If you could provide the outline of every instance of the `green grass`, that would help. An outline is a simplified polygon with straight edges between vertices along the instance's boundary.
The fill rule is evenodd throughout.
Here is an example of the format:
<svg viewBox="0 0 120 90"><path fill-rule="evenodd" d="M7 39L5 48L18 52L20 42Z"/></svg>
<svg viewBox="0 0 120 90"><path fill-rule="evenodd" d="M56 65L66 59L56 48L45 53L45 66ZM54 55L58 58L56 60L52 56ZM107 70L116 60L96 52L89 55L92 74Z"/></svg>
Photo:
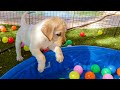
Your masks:
<svg viewBox="0 0 120 90"><path fill-rule="evenodd" d="M15 48L13 48L1 54L0 55L0 77L2 75L16 65L20 63L21 62L17 62L16 59L16 57ZM8 37L12 36L15 40L16 33L19 27L20 26L17 26L17 30L16 31L12 31L11 29L11 25L3 25L7 28L7 32L3 33L4 32L0 32L0 51L1 51L10 47L14 45L15 43L10 44L8 43L2 43L2 39L1 41L2 37L6 37L4 36ZM22 49L22 54L24 57L24 59L26 59L30 57L31 55L31 53L29 52L27 52Z"/></svg>
<svg viewBox="0 0 120 90"><path fill-rule="evenodd" d="M66 36L68 41L68 39L69 39L73 41L73 45L86 45L99 46L103 47L112 48L118 50L120 50L120 30L119 30L120 28L109 28L105 29L74 29L67 31ZM1 54L0 55L0 76L1 76L9 70L18 64L22 62L17 62L16 59L16 55L15 48L13 48ZM2 43L1 40L2 37L7 36L7 37L12 36L15 38L17 30L15 31L11 31L11 26L9 25L4 25L7 29L9 31L4 33L0 32L0 51L12 46L13 45L16 43L11 44L7 43L7 44ZM30 57L31 57L31 53L29 52L27 52L22 49L22 54L24 58L24 60ZM79 36L80 32L81 32L84 31L86 35L85 37L81 37ZM98 30L102 30L104 33L101 35L99 35L97 34ZM117 29L117 31L116 35L114 38L114 34ZM20 26L16 27L19 28L19 27Z"/></svg>
<svg viewBox="0 0 120 90"><path fill-rule="evenodd" d="M69 39L73 41L73 45L87 45L98 46L112 48L118 50L120 50L120 39L119 41L120 37L120 30L119 30L120 28L119 27L115 28L117 27L113 28L109 28L103 29L100 28L96 29L76 29L68 31L66 34L67 39ZM84 37L80 37L80 32L83 32L87 35ZM98 31L101 30L103 31L103 34L102 35L98 35ZM117 29L117 32L114 38L114 34Z"/></svg>

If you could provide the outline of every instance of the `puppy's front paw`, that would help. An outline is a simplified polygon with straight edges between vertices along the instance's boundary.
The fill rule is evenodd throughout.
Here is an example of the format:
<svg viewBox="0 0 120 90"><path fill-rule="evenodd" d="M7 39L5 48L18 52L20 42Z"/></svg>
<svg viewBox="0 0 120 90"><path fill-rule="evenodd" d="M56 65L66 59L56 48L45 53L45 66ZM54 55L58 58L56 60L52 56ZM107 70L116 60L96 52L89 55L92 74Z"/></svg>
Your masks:
<svg viewBox="0 0 120 90"><path fill-rule="evenodd" d="M60 63L63 62L64 58L65 57L61 54L57 54L56 56L56 60Z"/></svg>
<svg viewBox="0 0 120 90"><path fill-rule="evenodd" d="M45 68L45 64L38 64L38 70L41 74L43 72Z"/></svg>
<svg viewBox="0 0 120 90"><path fill-rule="evenodd" d="M24 58L21 56L17 56L17 61L22 61Z"/></svg>

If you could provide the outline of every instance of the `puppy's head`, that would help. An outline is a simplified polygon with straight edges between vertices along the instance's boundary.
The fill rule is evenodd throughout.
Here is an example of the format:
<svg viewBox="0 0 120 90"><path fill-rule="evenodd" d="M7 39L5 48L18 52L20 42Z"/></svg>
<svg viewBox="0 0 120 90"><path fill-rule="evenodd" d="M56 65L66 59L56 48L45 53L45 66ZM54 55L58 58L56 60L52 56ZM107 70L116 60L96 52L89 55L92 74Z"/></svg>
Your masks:
<svg viewBox="0 0 120 90"><path fill-rule="evenodd" d="M46 19L44 25L42 29L43 34L50 40L48 41L53 41L56 45L60 46L65 43L66 39L65 34L67 27L67 26L64 20L58 17L51 17L53 18Z"/></svg>

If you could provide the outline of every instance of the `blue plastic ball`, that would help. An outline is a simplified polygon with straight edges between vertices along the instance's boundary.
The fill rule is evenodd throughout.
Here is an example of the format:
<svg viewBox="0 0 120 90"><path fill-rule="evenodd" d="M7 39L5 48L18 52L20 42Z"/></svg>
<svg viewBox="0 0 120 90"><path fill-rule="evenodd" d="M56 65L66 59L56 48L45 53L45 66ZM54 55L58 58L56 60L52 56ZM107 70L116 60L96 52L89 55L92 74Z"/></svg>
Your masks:
<svg viewBox="0 0 120 90"><path fill-rule="evenodd" d="M111 71L111 72L113 75L116 71L116 67L112 65L109 65L108 67Z"/></svg>

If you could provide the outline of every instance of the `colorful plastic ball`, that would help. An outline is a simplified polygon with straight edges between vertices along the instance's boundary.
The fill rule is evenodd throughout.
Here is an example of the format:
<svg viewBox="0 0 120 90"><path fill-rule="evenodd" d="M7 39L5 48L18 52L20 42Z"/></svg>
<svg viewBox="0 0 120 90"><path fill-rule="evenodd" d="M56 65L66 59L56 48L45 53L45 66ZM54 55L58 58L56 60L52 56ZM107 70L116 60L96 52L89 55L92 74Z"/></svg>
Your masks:
<svg viewBox="0 0 120 90"><path fill-rule="evenodd" d="M25 45L23 46L25 47L23 47L25 51L29 51L29 47Z"/></svg>
<svg viewBox="0 0 120 90"><path fill-rule="evenodd" d="M13 43L14 42L14 38L13 37L9 37L8 39L8 43Z"/></svg>
<svg viewBox="0 0 120 90"><path fill-rule="evenodd" d="M120 75L120 66L117 70L117 72L116 72L119 77Z"/></svg>
<svg viewBox="0 0 120 90"><path fill-rule="evenodd" d="M112 74L116 72L116 70L115 66L111 65L108 66L108 67L111 71Z"/></svg>
<svg viewBox="0 0 120 90"><path fill-rule="evenodd" d="M3 43L7 43L8 42L8 38L7 37L3 37L2 40Z"/></svg>
<svg viewBox="0 0 120 90"><path fill-rule="evenodd" d="M67 45L71 45L72 43L72 41L71 40L67 40L66 43Z"/></svg>
<svg viewBox="0 0 120 90"><path fill-rule="evenodd" d="M0 29L5 28L5 26L0 26Z"/></svg>
<svg viewBox="0 0 120 90"><path fill-rule="evenodd" d="M22 41L21 45L22 49L24 47L24 43Z"/></svg>
<svg viewBox="0 0 120 90"><path fill-rule="evenodd" d="M69 46L65 43L66 44L62 45L64 47Z"/></svg>
<svg viewBox="0 0 120 90"><path fill-rule="evenodd" d="M91 71L95 73L99 73L100 72L100 68L97 64L93 64L91 67Z"/></svg>
<svg viewBox="0 0 120 90"><path fill-rule="evenodd" d="M103 75L102 79L113 79L113 76L110 74L107 74Z"/></svg>
<svg viewBox="0 0 120 90"><path fill-rule="evenodd" d="M85 35L84 31L83 33L82 31L80 34L81 37L84 37Z"/></svg>
<svg viewBox="0 0 120 90"><path fill-rule="evenodd" d="M49 48L47 48L42 51L44 52L48 52L49 50Z"/></svg>
<svg viewBox="0 0 120 90"><path fill-rule="evenodd" d="M65 44L61 46L65 47L72 44L72 41L71 40L67 40Z"/></svg>
<svg viewBox="0 0 120 90"><path fill-rule="evenodd" d="M5 27L3 27L2 29L1 27L1 32L6 32L7 31Z"/></svg>
<svg viewBox="0 0 120 90"><path fill-rule="evenodd" d="M102 29L101 31L100 29L98 32L98 35L102 35L103 33Z"/></svg>
<svg viewBox="0 0 120 90"><path fill-rule="evenodd" d="M101 71L102 76L103 75L107 74L111 74L111 72L109 68L103 68Z"/></svg>
<svg viewBox="0 0 120 90"><path fill-rule="evenodd" d="M18 28L16 26L12 26L11 28L12 30L16 30Z"/></svg>
<svg viewBox="0 0 120 90"><path fill-rule="evenodd" d="M69 74L69 78L72 79L80 79L80 74L76 71L71 71Z"/></svg>
<svg viewBox="0 0 120 90"><path fill-rule="evenodd" d="M74 71L76 71L80 74L84 73L83 72L83 68L79 65L77 65L74 67Z"/></svg>
<svg viewBox="0 0 120 90"><path fill-rule="evenodd" d="M90 71L89 71L85 73L85 79L95 79L96 77L94 73Z"/></svg>

